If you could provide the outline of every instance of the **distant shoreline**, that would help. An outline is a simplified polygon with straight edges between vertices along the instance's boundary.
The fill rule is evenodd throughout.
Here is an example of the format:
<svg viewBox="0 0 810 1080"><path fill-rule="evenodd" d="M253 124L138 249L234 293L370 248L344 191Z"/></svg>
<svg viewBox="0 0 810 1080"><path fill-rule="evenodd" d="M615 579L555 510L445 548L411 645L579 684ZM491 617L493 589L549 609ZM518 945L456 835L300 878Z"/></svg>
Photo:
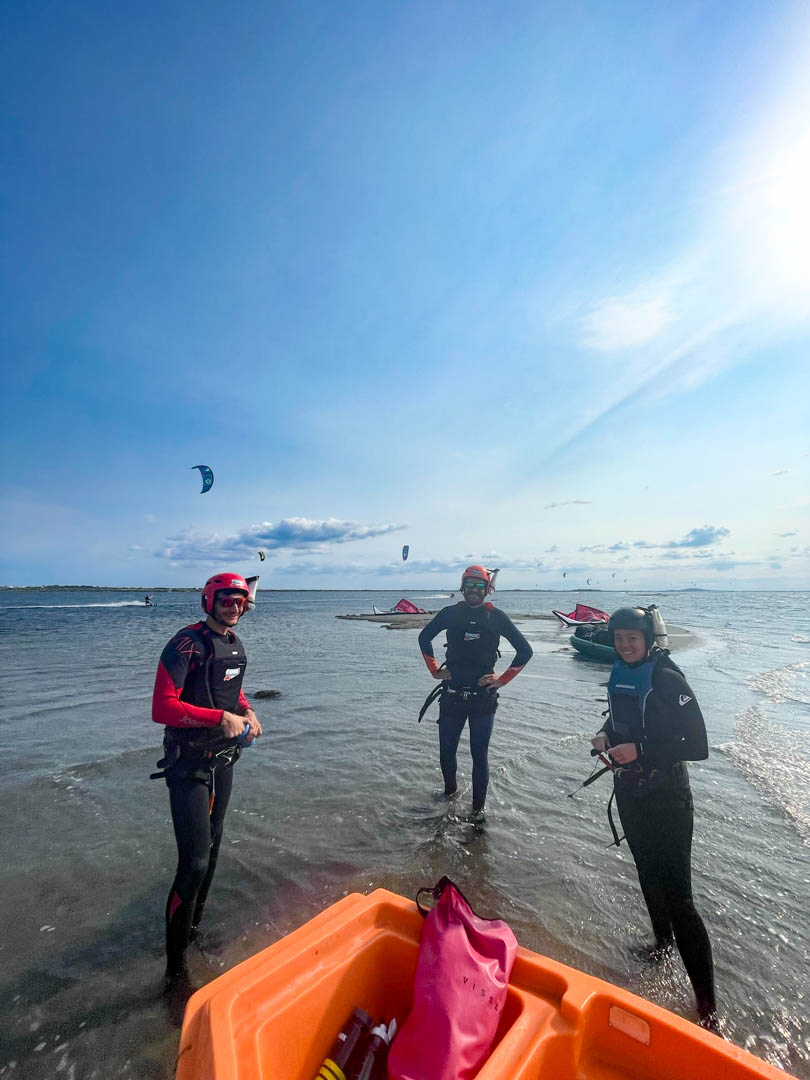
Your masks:
<svg viewBox="0 0 810 1080"><path fill-rule="evenodd" d="M587 587L558 589L553 588L533 589L522 588L502 589L495 595L509 593L526 593L559 595L564 593L579 594L603 593L607 594L672 595L691 593L719 594L726 593L794 593L805 594L810 590L798 588L715 589L701 588L659 589L640 586L636 588L606 589L595 589ZM0 585L0 592L35 591L66 591L151 593L199 593L203 586L119 586L63 585L50 584L46 585ZM393 587L379 586L371 588L289 588L275 587L257 589L259 593L309 592L318 593L326 592L341 593L397 593L401 595L424 593L428 588L435 589L451 594L458 591L458 586L443 586L431 584L418 587Z"/></svg>

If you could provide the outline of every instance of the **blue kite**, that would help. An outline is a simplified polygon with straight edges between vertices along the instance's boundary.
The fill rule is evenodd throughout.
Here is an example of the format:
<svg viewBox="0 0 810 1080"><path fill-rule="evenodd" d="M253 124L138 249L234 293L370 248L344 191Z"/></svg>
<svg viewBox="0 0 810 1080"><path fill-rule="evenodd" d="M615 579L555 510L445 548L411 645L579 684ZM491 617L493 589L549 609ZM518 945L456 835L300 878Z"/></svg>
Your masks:
<svg viewBox="0 0 810 1080"><path fill-rule="evenodd" d="M203 486L200 493L203 494L207 492L212 488L214 481L214 476L213 471L208 465L197 465L192 467L192 469L199 469L201 475Z"/></svg>

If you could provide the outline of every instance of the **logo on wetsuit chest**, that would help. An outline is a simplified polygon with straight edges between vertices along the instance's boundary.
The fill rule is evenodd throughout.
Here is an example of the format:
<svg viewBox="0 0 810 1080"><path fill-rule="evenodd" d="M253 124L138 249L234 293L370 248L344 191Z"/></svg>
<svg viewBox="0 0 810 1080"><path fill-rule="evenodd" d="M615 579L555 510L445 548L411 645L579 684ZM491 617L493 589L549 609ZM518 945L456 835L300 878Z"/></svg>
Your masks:
<svg viewBox="0 0 810 1080"><path fill-rule="evenodd" d="M241 669L238 667L226 669L224 676L224 681L226 682L239 675Z"/></svg>
<svg viewBox="0 0 810 1080"><path fill-rule="evenodd" d="M475 633L465 632L464 639L466 641L471 641L480 639L480 633Z"/></svg>

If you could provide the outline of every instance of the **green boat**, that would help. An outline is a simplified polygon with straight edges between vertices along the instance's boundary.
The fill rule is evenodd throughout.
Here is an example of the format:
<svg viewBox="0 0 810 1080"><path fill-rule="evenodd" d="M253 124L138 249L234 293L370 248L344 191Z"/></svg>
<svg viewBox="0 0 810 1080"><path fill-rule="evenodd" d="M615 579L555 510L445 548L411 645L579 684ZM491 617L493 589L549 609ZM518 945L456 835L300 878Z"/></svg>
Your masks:
<svg viewBox="0 0 810 1080"><path fill-rule="evenodd" d="M580 654L588 659L606 663L613 663L617 660L617 656L614 650L611 646L601 644L583 637L579 637L575 634L570 636L570 643Z"/></svg>

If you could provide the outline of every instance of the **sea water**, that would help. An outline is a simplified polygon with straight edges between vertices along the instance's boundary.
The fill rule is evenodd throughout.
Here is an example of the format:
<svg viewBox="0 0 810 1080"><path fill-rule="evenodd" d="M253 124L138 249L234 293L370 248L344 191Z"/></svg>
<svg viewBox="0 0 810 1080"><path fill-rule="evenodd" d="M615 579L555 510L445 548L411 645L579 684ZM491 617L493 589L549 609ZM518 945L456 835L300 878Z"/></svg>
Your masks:
<svg viewBox="0 0 810 1080"><path fill-rule="evenodd" d="M490 751L491 781L484 829L470 822L470 760L465 733L459 752L461 797L441 802L435 705L419 725L418 710L432 686L417 647L417 632L334 617L392 606L399 593L264 592L239 627L249 656L245 692L277 688L281 697L254 702L266 734L240 759L202 939L189 950L193 976L200 985L288 932L347 893L383 886L409 896L447 873L482 914L508 919L521 944L615 983L693 1019L691 990L678 958L660 967L646 966L631 949L650 940L648 920L627 846L609 848L607 777L569 797L591 770L589 738L600 726L609 667L578 658L556 620L536 617L583 602L611 610L627 602L656 601L667 619L693 631L693 646L676 654L703 709L709 734L710 759L690 766L696 811L693 871L695 898L713 941L719 1002L727 1038L801 1077L810 1079L810 639L809 594L705 592L661 594L498 592L496 603L516 619L536 651L528 668L502 692ZM3 880L0 898L0 1077L158 1078L171 1076L178 1043L177 1017L162 996L163 912L176 858L165 784L148 778L161 754L162 729L149 718L156 661L167 639L199 616L198 597L189 591L156 592L150 609L131 591L3 590L0 594L0 735ZM425 589L407 595L428 610L452 601ZM513 653L504 642L503 668Z"/></svg>

